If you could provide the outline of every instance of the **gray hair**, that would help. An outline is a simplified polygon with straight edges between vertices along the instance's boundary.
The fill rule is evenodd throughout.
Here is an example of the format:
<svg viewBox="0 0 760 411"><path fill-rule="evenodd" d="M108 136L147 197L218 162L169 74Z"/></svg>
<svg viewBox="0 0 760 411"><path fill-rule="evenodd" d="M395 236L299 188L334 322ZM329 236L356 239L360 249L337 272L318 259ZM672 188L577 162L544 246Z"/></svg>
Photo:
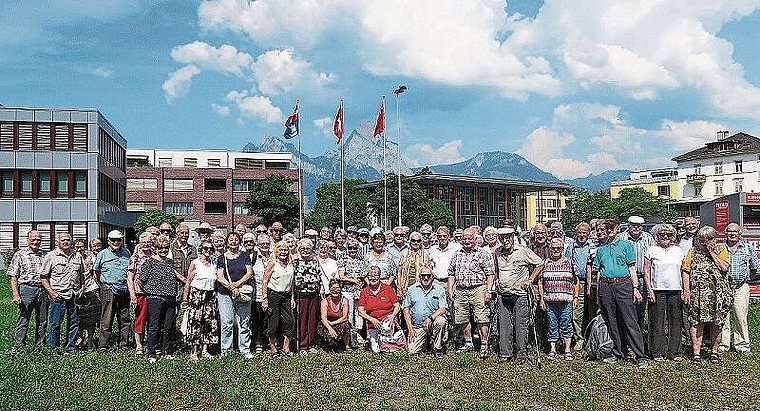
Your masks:
<svg viewBox="0 0 760 411"><path fill-rule="evenodd" d="M676 229L670 224L665 223L661 223L656 225L651 229L651 230L652 235L657 239L661 233L670 233L674 235L675 237L676 233Z"/></svg>
<svg viewBox="0 0 760 411"><path fill-rule="evenodd" d="M710 240L715 239L718 235L716 229L711 226L707 225L700 228L697 233L697 238L701 239Z"/></svg>
<svg viewBox="0 0 760 411"><path fill-rule="evenodd" d="M562 238L554 237L549 241L549 245L555 245L555 244L563 247L564 249L564 242Z"/></svg>
<svg viewBox="0 0 760 411"><path fill-rule="evenodd" d="M349 237L346 241L345 246L347 247L352 246L350 247L357 246L357 247L359 246L359 242L355 238L351 238Z"/></svg>
<svg viewBox="0 0 760 411"><path fill-rule="evenodd" d="M314 244L311 239L307 238L303 238L299 240L297 244L299 247L302 246L308 246L313 249L314 249Z"/></svg>

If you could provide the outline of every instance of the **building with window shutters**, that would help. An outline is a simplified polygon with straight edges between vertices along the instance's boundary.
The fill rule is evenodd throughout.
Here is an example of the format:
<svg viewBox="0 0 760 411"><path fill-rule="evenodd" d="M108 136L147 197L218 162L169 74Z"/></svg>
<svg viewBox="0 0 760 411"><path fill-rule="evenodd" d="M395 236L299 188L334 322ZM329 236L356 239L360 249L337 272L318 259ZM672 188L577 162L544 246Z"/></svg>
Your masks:
<svg viewBox="0 0 760 411"><path fill-rule="evenodd" d="M69 232L76 238L106 237L109 230L123 228L132 223L126 213L125 167L126 163L126 141L116 129L98 110L89 109L11 108L0 106L0 251L25 246L28 231L36 228L42 235L42 249L49 250L55 246L55 235L59 232Z"/></svg>
<svg viewBox="0 0 760 411"><path fill-rule="evenodd" d="M292 153L254 153L219 150L177 150L131 149L127 151L127 210L131 212L142 212L154 209L160 209L179 216L192 228L204 221L219 229L233 229L239 222L248 225L255 224L258 219L256 215L249 215L245 205L245 200L254 182L263 179L270 174L285 175L293 180L292 191L297 192L298 171L290 168ZM291 230L298 227L286 227Z"/></svg>

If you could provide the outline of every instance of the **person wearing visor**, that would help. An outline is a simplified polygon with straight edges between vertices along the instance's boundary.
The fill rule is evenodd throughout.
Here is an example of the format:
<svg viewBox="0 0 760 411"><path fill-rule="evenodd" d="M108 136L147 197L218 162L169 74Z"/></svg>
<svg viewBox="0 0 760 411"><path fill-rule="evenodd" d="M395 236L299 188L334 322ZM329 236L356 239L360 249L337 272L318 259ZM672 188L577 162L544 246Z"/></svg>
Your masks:
<svg viewBox="0 0 760 411"><path fill-rule="evenodd" d="M117 319L120 335L118 344L119 348L127 348L130 342L130 326L131 322L130 311L130 296L127 281L127 270L130 254L123 246L123 234L117 230L113 230L108 233L108 247L98 253L93 264L93 269L96 275L96 280L100 285L101 308L100 329L98 350L102 352L109 348L109 341L111 336L113 320Z"/></svg>

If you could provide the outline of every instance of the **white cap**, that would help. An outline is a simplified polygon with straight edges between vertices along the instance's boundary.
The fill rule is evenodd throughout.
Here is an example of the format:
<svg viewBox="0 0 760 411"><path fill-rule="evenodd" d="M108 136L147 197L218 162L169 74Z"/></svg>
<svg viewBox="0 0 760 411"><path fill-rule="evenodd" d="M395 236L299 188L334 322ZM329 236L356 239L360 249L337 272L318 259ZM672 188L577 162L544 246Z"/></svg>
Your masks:
<svg viewBox="0 0 760 411"><path fill-rule="evenodd" d="M120 231L116 230L113 230L108 233L108 238L111 239L123 239L123 235Z"/></svg>
<svg viewBox="0 0 760 411"><path fill-rule="evenodd" d="M645 221L643 217L637 216L633 215L635 216L631 216L628 218L628 222L632 224L640 224L638 225L644 224Z"/></svg>

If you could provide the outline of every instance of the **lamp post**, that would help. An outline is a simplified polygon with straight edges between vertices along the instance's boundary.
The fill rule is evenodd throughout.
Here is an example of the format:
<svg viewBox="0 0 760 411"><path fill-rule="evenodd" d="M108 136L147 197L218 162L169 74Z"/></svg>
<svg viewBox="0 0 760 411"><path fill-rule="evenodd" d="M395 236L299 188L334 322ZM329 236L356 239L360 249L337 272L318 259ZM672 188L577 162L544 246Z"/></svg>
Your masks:
<svg viewBox="0 0 760 411"><path fill-rule="evenodd" d="M400 152L401 140L401 130L399 110L399 96L407 90L407 86L401 84L394 92L396 99L397 140L397 178L398 200L398 226L402 226L402 204L401 181L401 156Z"/></svg>

